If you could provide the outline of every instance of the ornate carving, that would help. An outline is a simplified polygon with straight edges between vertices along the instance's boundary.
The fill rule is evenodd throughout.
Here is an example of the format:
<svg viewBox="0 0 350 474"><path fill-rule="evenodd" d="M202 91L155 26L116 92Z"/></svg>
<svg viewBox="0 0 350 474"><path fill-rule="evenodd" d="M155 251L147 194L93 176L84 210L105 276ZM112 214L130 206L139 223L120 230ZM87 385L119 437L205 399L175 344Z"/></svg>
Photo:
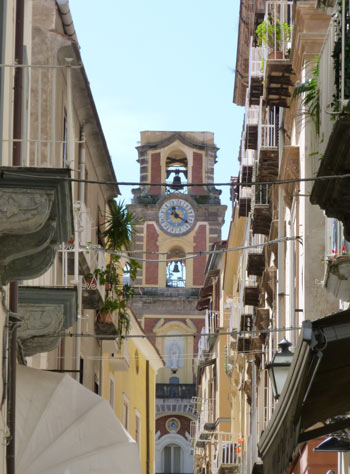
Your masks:
<svg viewBox="0 0 350 474"><path fill-rule="evenodd" d="M43 190L15 188L0 189L0 235L8 235L27 234L35 232L41 229L49 217L54 199L54 192L49 190Z"/></svg>
<svg viewBox="0 0 350 474"><path fill-rule="evenodd" d="M70 176L69 170L61 169L1 167L0 212L0 280L2 285L12 280L21 280L34 278L43 274L51 266L55 253L55 247L63 241L68 240L73 231L71 192L70 184L67 180Z"/></svg>
<svg viewBox="0 0 350 474"><path fill-rule="evenodd" d="M19 304L19 313L22 318L22 322L18 330L18 338L22 347L24 356L30 356L40 352L47 352L52 350L57 347L60 339L59 335L62 331L64 320L64 306L59 304L48 304L44 305L28 304L23 305Z"/></svg>

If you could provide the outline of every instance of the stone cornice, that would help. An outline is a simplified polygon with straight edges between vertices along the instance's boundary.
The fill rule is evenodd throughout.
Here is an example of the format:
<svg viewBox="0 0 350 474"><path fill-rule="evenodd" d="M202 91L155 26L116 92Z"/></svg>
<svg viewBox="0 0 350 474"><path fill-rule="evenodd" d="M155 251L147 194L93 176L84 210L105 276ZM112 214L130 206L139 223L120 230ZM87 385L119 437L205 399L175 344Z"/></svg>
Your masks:
<svg viewBox="0 0 350 474"><path fill-rule="evenodd" d="M57 245L69 239L73 232L72 198L71 194L70 173L69 169L4 167L0 167L0 276L0 280L3 285L12 280L29 279L39 276L47 270L52 263Z"/></svg>
<svg viewBox="0 0 350 474"><path fill-rule="evenodd" d="M174 132L173 134L166 138L159 141L150 143L142 144L136 147L139 152L144 151L161 149L171 144L177 140L183 144L196 149L205 151L210 150L216 152L220 149L214 144L210 144L202 142L198 142L191 140L186 136L180 132Z"/></svg>

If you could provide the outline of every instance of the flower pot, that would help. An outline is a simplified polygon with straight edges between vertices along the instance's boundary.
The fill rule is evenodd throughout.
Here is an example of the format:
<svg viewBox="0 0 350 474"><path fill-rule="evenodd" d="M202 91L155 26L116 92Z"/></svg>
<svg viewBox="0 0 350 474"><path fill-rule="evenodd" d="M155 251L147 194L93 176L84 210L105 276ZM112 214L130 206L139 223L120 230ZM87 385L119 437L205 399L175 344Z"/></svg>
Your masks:
<svg viewBox="0 0 350 474"><path fill-rule="evenodd" d="M283 52L281 51L271 51L268 55L268 59L275 60L273 59L277 59L279 60L283 59Z"/></svg>
<svg viewBox="0 0 350 474"><path fill-rule="evenodd" d="M111 311L102 311L98 313L98 318L101 323L110 324L114 323L113 322L113 312Z"/></svg>

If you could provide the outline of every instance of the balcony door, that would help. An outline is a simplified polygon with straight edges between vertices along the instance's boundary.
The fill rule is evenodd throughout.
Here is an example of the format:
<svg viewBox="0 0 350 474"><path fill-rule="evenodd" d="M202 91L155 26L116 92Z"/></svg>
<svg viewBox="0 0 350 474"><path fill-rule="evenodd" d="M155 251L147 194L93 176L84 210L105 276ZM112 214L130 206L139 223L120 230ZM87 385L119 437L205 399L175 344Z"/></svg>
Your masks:
<svg viewBox="0 0 350 474"><path fill-rule="evenodd" d="M164 474L181 474L182 451L181 447L174 444L170 444L163 449L163 466L164 466L163 470Z"/></svg>

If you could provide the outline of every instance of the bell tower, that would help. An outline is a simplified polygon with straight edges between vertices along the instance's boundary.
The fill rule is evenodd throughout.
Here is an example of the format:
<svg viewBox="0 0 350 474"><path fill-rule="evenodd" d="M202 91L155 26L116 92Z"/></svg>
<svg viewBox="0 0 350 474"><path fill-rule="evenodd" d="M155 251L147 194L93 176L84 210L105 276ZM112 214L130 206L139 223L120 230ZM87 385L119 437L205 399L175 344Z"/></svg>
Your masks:
<svg viewBox="0 0 350 474"><path fill-rule="evenodd" d="M154 342L167 365L159 371L156 382L156 473L192 472L193 468L190 441L190 425L194 418L191 399L195 394L196 366L196 356L199 338L196 334L200 333L204 325L203 313L196 310L200 289L203 285L208 251L213 243L221 240L221 233L226 207L220 203L220 191L214 187L214 169L218 149L214 142L214 134L209 132L183 132L143 131L137 148L140 167L140 187L133 190L133 199L129 209L141 220L136 228L137 232L133 250L135 256L144 260L134 284L136 292L131 306L147 334L154 336Z"/></svg>

